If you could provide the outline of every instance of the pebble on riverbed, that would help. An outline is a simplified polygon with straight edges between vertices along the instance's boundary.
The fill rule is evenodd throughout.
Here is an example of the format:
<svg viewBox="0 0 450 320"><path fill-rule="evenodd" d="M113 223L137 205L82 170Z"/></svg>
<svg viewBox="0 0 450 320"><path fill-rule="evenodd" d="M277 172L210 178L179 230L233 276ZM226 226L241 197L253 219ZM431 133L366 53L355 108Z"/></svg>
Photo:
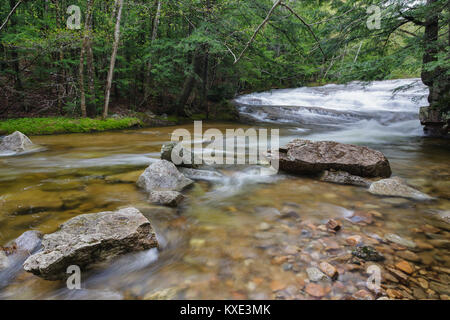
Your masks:
<svg viewBox="0 0 450 320"><path fill-rule="evenodd" d="M352 251L352 254L357 257L366 261L374 261L376 262L385 260L384 256L377 252L377 250L372 247L368 246L363 246L365 247L359 247Z"/></svg>

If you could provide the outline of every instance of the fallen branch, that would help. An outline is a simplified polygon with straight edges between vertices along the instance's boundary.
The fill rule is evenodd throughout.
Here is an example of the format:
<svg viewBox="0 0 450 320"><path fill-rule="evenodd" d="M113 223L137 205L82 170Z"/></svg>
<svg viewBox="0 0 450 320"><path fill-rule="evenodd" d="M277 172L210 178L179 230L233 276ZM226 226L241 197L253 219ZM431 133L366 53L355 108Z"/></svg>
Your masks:
<svg viewBox="0 0 450 320"><path fill-rule="evenodd" d="M259 32L267 23L275 10L278 6L282 4L281 0L279 0L275 2L275 3L268 13L266 17L263 21L256 29L253 34L253 35L247 43L243 50L235 60L234 64L237 64L241 59L256 37Z"/></svg>
<svg viewBox="0 0 450 320"><path fill-rule="evenodd" d="M322 48L319 40L316 36L310 25L300 16L290 7L287 4L283 3L280 2L279 4L287 9L298 19L307 27L309 31L312 35L317 43L324 58L324 60L326 60L326 56Z"/></svg>
<svg viewBox="0 0 450 320"><path fill-rule="evenodd" d="M10 18L17 8L22 2L22 0L19 0L16 4L12 9L1 26L0 27L0 31L2 30L9 20Z"/></svg>

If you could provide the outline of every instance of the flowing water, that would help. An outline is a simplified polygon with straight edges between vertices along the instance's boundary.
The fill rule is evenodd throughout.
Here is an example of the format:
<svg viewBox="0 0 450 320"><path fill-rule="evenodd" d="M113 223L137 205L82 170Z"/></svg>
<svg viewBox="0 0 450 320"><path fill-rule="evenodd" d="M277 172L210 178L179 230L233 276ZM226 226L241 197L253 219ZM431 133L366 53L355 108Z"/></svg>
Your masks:
<svg viewBox="0 0 450 320"><path fill-rule="evenodd" d="M365 243L373 246L387 258L379 267L390 267L406 256L415 267L415 271L405 284L383 274L383 290L393 289L404 298L447 298L449 293L449 236L448 219L450 207L450 149L448 141L424 139L418 117L419 106L426 105L427 89L418 79L376 82L371 84L328 85L323 87L281 90L238 97L236 102L246 124L208 123L203 129L216 128L224 132L228 128L281 128L281 145L295 138L336 141L365 145L384 152L389 159L395 175L405 178L409 184L434 197L435 201L421 203L403 199L375 197L362 188L329 184L308 178L283 175L262 178L254 167L221 167L226 179L198 182L186 192L188 199L177 210L148 204L146 195L136 187L135 182L145 168L159 157L161 145L169 140L175 127L147 129L91 134L78 134L32 137L33 142L46 147L45 151L21 156L0 158L0 246L29 230L34 229L47 233L55 232L60 224L79 214L113 210L126 206L135 206L148 217L157 233L161 248L127 255L108 263L104 263L82 274L82 290L69 291L63 281L46 281L15 268L14 274L0 276L0 299L309 299L319 295L325 299L345 299L366 288L367 268L350 263L352 247L344 240L350 235L360 235ZM331 261L341 273L337 281L322 280L320 294L311 292L306 269L323 261ZM390 233L415 241L418 247L409 250L384 239ZM343 220L343 230L334 235L324 230L323 225L331 218ZM355 211L370 216L368 223L350 218ZM405 91L392 92L401 85ZM192 125L182 127L193 131Z"/></svg>

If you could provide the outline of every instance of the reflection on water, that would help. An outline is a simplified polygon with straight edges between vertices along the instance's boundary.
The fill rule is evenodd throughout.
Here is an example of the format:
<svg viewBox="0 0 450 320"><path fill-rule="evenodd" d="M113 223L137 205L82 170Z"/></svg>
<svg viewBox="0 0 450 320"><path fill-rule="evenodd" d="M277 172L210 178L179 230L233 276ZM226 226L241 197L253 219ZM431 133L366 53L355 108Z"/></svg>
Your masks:
<svg viewBox="0 0 450 320"><path fill-rule="evenodd" d="M135 206L149 218L157 233L162 249L126 255L83 274L81 291L68 291L63 282L46 281L21 271L0 292L0 299L44 298L49 299L294 299L312 298L306 289L309 281L305 270L324 261L332 261L341 275L337 281L323 280L323 297L329 299L344 299L365 288L367 277L364 268L349 264L348 258L352 248L345 240L349 236L360 235L365 244L373 245L387 257L386 266L395 264L406 249L380 240L390 232L420 244L414 251L415 279L421 277L428 283L430 291L411 281L401 293L407 298L438 298L448 294L449 275L437 268L449 268L449 225L436 218L435 212L450 211L450 149L447 141L422 139L417 121L389 124L389 130L377 120L360 120L355 125L329 130L288 126L281 130L281 144L298 137L342 141L369 145L387 154L395 174L407 179L410 184L439 200L434 202L420 203L401 199L377 198L361 188L328 184L307 178L287 176L261 177L254 168L230 167L218 169L227 177L221 180L200 181L187 191L188 199L178 210L147 204L146 197L135 185L138 176L151 162L158 158L161 145L169 139L174 128L159 128L107 133L33 137L33 141L47 148L45 152L16 157L0 159L0 244L5 244L31 228L47 233L55 231L61 223L79 214L112 210L125 206ZM343 230L334 236L322 228L330 218L343 220ZM359 212L370 213L371 223L355 223L350 217ZM217 128L223 131L243 125L207 124L204 129ZM425 224L440 229L437 233L423 232Z"/></svg>

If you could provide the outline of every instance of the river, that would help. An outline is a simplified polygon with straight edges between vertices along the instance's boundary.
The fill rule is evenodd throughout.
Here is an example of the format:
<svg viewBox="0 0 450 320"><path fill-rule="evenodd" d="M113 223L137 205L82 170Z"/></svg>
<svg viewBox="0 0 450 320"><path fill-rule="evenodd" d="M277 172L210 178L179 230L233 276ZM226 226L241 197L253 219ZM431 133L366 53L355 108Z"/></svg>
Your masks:
<svg viewBox="0 0 450 320"><path fill-rule="evenodd" d="M323 183L310 178L284 175L262 177L251 167L229 167L221 169L227 179L198 182L186 192L188 200L177 210L148 204L146 195L136 187L135 182L144 169L159 157L162 144L169 141L175 127L156 128L103 133L44 136L31 137L34 142L45 147L47 151L20 156L0 158L0 246L33 228L47 234L56 231L60 224L79 214L113 210L125 206L135 206L148 217L157 233L162 248L128 255L106 264L102 264L82 275L82 290L67 290L64 282L46 281L19 270L12 276L0 276L0 299L302 299L317 298L306 289L309 281L305 269L316 266L323 261L334 261L340 274L337 281L325 280L321 283L323 291L319 296L325 299L347 299L366 287L366 266L355 267L344 261L353 248L346 243L347 236L358 235L385 255L386 260L381 267L394 265L408 252L415 270L406 284L388 278L383 281L383 289L394 289L404 298L446 298L449 294L449 226L441 220L450 215L450 146L446 140L424 138L418 118L419 107L426 104L427 88L417 79L411 79L306 88L277 90L238 97L236 101L245 124L209 123L203 125L204 129L216 128L224 132L226 128L279 128L281 146L294 138L335 141L364 145L382 151L388 157L395 175L406 179L409 184L436 198L430 202L416 202L404 199L375 197L362 188ZM419 246L410 250L383 240L388 233L415 241ZM334 236L323 230L323 226L331 218L344 221L343 230ZM369 212L372 220L369 224L356 223L348 218L355 212ZM180 126L193 132L193 125ZM393 93L394 89L401 86L404 90Z"/></svg>

